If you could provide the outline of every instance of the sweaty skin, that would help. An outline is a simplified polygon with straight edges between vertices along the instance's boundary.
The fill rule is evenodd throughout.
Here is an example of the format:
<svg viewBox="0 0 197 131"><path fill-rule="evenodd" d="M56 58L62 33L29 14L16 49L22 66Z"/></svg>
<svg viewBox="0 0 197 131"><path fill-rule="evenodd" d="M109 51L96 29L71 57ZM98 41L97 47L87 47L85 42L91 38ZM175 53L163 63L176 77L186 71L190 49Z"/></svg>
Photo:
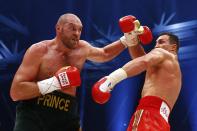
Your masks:
<svg viewBox="0 0 197 131"><path fill-rule="evenodd" d="M125 49L125 46L118 40L102 48L93 47L86 41L80 39L82 28L82 24L79 18L72 14L68 14L61 16L56 25L56 37L51 40L45 40L34 44L27 50L25 54L22 62L19 68L14 77L10 92L11 97L14 101L31 99L37 97L41 95L39 89L37 85L37 81L40 81L49 78L53 76L57 70L64 66L76 66L80 71L83 67L84 63L87 59L92 61L99 62L105 62L110 60L117 56L119 53ZM64 93L74 96L76 95L76 87L72 87L64 90Z"/></svg>
<svg viewBox="0 0 197 131"><path fill-rule="evenodd" d="M171 109L172 109L175 103L180 92L181 86L181 79L182 79L180 67L177 58L177 54L175 50L174 49L174 45L170 44L169 43L169 39L167 35L161 35L157 40L156 46L155 47L152 51L145 55L143 50L139 49L141 48L138 44L139 47L132 47L133 49L130 49L130 52L132 52L134 57L134 59L125 65L123 68L127 73L128 76L133 76L142 72L146 70L146 75L144 85L142 91L142 97L149 96L157 96L161 98L166 101L169 105ZM131 51L135 49L134 48L138 48L138 51Z"/></svg>

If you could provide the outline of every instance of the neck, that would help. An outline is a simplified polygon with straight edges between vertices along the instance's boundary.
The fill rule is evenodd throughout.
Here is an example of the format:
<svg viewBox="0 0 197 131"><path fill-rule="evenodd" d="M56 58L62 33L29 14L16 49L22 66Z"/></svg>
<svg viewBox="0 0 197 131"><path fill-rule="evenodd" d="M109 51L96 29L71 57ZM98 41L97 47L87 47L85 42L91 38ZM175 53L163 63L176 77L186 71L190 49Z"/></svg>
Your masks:
<svg viewBox="0 0 197 131"><path fill-rule="evenodd" d="M177 55L177 52L174 50L170 50L169 52L175 55Z"/></svg>
<svg viewBox="0 0 197 131"><path fill-rule="evenodd" d="M56 37L55 37L54 41L55 49L58 51L63 52L67 52L71 50L69 49L63 44L61 40Z"/></svg>
<svg viewBox="0 0 197 131"><path fill-rule="evenodd" d="M177 52L173 50L170 50L172 51L168 51L172 54L173 54L176 59L178 59Z"/></svg>

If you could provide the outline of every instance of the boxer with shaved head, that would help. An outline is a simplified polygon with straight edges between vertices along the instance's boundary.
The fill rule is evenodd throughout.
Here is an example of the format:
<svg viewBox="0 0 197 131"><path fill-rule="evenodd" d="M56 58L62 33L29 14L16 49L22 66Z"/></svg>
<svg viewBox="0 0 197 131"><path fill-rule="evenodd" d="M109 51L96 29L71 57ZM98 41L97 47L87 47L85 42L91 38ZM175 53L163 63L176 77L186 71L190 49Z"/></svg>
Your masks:
<svg viewBox="0 0 197 131"><path fill-rule="evenodd" d="M11 98L15 101L20 101L17 106L16 115L16 119L14 131L78 131L80 127L78 114L77 110L76 91L77 87L79 87L81 83L80 72L86 60L90 60L96 62L105 62L111 60L118 55L125 49L125 45L119 40L107 45L102 48L93 47L91 44L84 40L80 40L80 38L83 26L81 21L78 16L70 13L61 15L55 27L56 31L56 35L54 39L48 40L44 40L37 43L31 45L25 54L23 60L14 77L10 92Z"/></svg>

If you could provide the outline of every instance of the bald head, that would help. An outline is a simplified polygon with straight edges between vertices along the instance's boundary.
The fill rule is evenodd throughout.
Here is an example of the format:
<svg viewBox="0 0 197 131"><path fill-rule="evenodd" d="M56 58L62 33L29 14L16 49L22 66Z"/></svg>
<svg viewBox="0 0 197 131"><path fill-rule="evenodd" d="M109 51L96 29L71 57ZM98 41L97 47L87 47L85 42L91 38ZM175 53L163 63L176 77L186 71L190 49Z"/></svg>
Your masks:
<svg viewBox="0 0 197 131"><path fill-rule="evenodd" d="M75 15L70 13L66 13L66 14L61 15L57 22L57 25L64 25L66 23L80 23L81 25L81 21L78 16Z"/></svg>
<svg viewBox="0 0 197 131"><path fill-rule="evenodd" d="M56 26L56 39L60 41L61 43L67 47L67 48L72 49L76 48L76 47L78 44L80 39L82 28L83 27L81 22L79 18L76 15L69 13L65 14L63 14L58 20Z"/></svg>

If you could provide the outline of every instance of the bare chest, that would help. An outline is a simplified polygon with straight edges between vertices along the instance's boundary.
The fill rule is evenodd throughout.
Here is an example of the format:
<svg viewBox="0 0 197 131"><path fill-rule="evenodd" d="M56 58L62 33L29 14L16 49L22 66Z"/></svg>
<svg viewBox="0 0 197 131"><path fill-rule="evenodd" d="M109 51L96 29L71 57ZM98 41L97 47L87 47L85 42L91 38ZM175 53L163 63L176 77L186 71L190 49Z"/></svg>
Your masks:
<svg viewBox="0 0 197 131"><path fill-rule="evenodd" d="M176 62L169 62L167 61L156 67L153 67L148 70L147 69L146 77L145 81L144 88L147 92L154 92L162 94L165 93L167 94L173 92L179 92L181 84L181 72L179 66Z"/></svg>
<svg viewBox="0 0 197 131"><path fill-rule="evenodd" d="M58 70L62 67L67 66L74 66L81 70L83 66L86 59L86 56L81 53L83 52L78 52L74 51L67 54L61 54L54 51L48 53L43 57L38 76L38 79L45 79L45 78L53 76L57 70Z"/></svg>

